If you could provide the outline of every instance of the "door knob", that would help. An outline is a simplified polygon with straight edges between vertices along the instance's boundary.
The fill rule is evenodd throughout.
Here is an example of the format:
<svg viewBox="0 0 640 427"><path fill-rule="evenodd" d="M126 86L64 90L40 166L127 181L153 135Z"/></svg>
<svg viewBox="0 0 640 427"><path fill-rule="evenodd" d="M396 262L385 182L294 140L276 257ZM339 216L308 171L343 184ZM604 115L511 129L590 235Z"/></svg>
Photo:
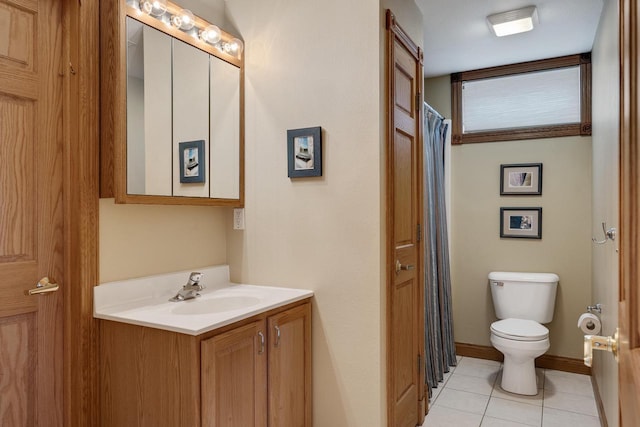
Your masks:
<svg viewBox="0 0 640 427"><path fill-rule="evenodd" d="M587 366L592 366L593 350L598 350L607 351L613 353L615 360L618 361L618 332L617 328L613 337L608 337L593 335L584 335L584 364Z"/></svg>
<svg viewBox="0 0 640 427"><path fill-rule="evenodd" d="M402 270L412 270L416 267L413 265L409 265L411 264L403 265L398 259L396 262L396 270L395 268L396 274L400 272Z"/></svg>
<svg viewBox="0 0 640 427"><path fill-rule="evenodd" d="M59 289L59 285L55 281L51 280L47 277L43 277L36 285L36 287L24 292L27 295L33 295L47 293L56 291Z"/></svg>

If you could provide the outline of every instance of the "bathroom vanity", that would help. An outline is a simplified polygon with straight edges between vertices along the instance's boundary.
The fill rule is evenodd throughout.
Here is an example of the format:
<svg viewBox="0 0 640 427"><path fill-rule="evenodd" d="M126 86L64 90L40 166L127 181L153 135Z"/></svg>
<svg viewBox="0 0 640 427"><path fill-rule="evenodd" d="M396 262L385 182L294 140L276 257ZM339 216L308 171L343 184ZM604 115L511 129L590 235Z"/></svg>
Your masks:
<svg viewBox="0 0 640 427"><path fill-rule="evenodd" d="M252 426L311 426L311 291L232 284L219 279L229 272L224 266L201 270L207 280L201 298L177 302L168 301L175 292L188 276L189 272L105 284L95 288L95 317L99 318L100 338L100 398L102 426L185 426L247 427ZM132 289L126 298L119 298L125 288Z"/></svg>

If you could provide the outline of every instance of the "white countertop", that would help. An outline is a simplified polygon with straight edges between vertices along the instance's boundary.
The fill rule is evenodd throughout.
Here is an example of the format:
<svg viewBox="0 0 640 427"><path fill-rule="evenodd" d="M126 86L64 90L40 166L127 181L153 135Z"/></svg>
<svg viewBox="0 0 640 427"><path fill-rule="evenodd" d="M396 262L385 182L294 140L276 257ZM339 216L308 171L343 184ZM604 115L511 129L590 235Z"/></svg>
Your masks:
<svg viewBox="0 0 640 427"><path fill-rule="evenodd" d="M312 291L299 289L230 283L229 278L228 266L224 265L173 273L102 284L94 288L94 317L98 318L178 332L195 336L275 308L314 296ZM205 273L200 283L206 287L198 298L176 302L169 301L187 281L191 271L197 271Z"/></svg>

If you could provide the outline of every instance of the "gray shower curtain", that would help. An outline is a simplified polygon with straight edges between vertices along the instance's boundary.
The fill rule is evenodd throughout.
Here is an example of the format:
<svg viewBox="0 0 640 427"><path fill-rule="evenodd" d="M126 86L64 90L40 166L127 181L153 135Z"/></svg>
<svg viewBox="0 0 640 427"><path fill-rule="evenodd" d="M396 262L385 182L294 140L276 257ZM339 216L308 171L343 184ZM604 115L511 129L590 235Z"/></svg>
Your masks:
<svg viewBox="0 0 640 427"><path fill-rule="evenodd" d="M442 116L425 103L424 108L424 141L423 145L424 155L424 204L425 284L425 357L426 378L430 398L432 389L444 378L444 373L449 371L449 366L456 366L455 345L453 335L452 304L445 197L444 172L444 147L448 128Z"/></svg>

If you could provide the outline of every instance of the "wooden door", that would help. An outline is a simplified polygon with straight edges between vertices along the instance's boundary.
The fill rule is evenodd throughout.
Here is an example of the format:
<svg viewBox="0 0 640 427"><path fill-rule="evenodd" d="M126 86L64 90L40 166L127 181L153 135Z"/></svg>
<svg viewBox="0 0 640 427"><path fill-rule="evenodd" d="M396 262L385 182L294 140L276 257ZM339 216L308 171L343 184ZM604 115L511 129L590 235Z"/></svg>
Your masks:
<svg viewBox="0 0 640 427"><path fill-rule="evenodd" d="M63 330L62 291L29 296L24 293L35 286L41 278L47 276L63 284L63 226L62 171L63 163L62 122L63 90L62 2L55 0L0 0L0 426L63 426Z"/></svg>
<svg viewBox="0 0 640 427"><path fill-rule="evenodd" d="M304 304L268 318L269 329L268 380L269 387L268 408L269 427L312 427L311 410L311 311L310 304Z"/></svg>
<svg viewBox="0 0 640 427"><path fill-rule="evenodd" d="M267 338L263 319L203 341L201 345L201 377L202 427L266 427L267 412L267 382L266 378L267 354Z"/></svg>
<svg viewBox="0 0 640 427"><path fill-rule="evenodd" d="M640 148L640 70L639 59L640 27L640 8L636 0L622 0L620 4L621 92L620 153L620 247L619 356L619 390L620 422L623 427L637 426L640 419Z"/></svg>
<svg viewBox="0 0 640 427"><path fill-rule="evenodd" d="M387 143L387 275L388 375L388 425L395 427L413 427L421 423L424 418L425 408L423 369L424 316L421 237L420 227L422 192L421 175L422 171L421 164L422 111L421 107L422 67L420 50L400 28L391 13L387 10L387 24L388 98L389 116Z"/></svg>

